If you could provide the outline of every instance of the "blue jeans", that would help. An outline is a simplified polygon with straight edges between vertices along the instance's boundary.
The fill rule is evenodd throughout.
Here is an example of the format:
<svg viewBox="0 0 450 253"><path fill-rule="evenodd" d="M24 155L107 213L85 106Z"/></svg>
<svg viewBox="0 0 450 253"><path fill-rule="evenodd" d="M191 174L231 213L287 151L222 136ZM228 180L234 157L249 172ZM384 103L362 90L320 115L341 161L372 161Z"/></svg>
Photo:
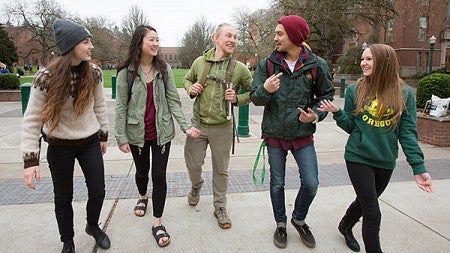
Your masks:
<svg viewBox="0 0 450 253"><path fill-rule="evenodd" d="M298 220L304 220L308 212L310 206L317 192L319 183L318 176L318 164L314 144L312 144L297 150L290 150L298 166L299 176L301 185L296 198L292 217ZM270 194L274 216L276 222L286 222L287 220L285 204L285 182L286 158L288 151L273 146L267 145L268 155L268 159L270 167Z"/></svg>

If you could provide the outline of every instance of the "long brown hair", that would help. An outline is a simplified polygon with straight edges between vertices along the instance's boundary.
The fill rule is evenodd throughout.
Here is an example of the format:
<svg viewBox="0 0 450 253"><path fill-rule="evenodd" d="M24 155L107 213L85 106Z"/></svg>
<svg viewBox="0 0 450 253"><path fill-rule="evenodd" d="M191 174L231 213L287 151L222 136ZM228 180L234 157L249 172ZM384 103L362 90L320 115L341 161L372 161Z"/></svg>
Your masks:
<svg viewBox="0 0 450 253"><path fill-rule="evenodd" d="M141 51L141 47L145 36L148 32L153 31L157 33L156 29L151 26L143 25L139 25L133 33L131 42L129 47L127 59L125 61L118 65L117 70L117 74L123 69L128 67L130 65L134 67L133 76L133 80L135 80L137 76L140 63ZM168 75L166 67L166 63L163 59L159 53L153 57L152 63L155 69L161 74L164 81L166 83L168 79Z"/></svg>
<svg viewBox="0 0 450 253"><path fill-rule="evenodd" d="M354 114L360 113L368 103L370 103L376 95L378 102L377 120L379 120L389 113L388 110L393 110L393 114L389 115L392 124L391 127L395 127L405 105L402 94L403 85L403 81L399 76L399 64L396 52L392 47L384 44L371 44L367 50L371 50L373 62L372 73L370 76L365 76L357 81L357 90L356 106Z"/></svg>
<svg viewBox="0 0 450 253"><path fill-rule="evenodd" d="M76 118L77 117L81 116L87 109L94 95L94 89L99 80L89 62L83 61L77 66L71 66L72 58L74 54L74 50L71 50L70 52L52 61L48 67L49 73L48 78L46 81L47 93L46 102L41 115L42 121L48 125L51 132L54 128L55 130L59 122L61 110L68 98L72 96L74 98L73 105ZM75 86L72 83L72 77L75 70L77 78Z"/></svg>

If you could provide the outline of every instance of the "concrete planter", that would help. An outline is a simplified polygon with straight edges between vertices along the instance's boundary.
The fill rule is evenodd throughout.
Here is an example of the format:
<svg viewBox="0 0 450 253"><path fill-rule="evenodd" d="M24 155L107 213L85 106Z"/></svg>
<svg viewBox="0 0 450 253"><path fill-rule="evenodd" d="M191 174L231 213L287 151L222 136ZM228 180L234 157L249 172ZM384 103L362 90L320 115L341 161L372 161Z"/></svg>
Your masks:
<svg viewBox="0 0 450 253"><path fill-rule="evenodd" d="M19 90L0 90L0 102L8 102L17 101L21 101L21 91Z"/></svg>

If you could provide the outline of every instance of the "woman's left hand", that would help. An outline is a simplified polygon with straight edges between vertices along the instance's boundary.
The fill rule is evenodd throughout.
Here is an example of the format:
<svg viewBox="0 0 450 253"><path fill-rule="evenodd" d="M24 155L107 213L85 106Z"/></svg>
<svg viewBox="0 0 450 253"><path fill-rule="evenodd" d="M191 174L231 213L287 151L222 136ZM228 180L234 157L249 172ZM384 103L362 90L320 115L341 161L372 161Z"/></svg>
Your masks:
<svg viewBox="0 0 450 253"><path fill-rule="evenodd" d="M430 173L423 173L414 176L415 178L416 183L420 189L430 193L435 191L432 185Z"/></svg>

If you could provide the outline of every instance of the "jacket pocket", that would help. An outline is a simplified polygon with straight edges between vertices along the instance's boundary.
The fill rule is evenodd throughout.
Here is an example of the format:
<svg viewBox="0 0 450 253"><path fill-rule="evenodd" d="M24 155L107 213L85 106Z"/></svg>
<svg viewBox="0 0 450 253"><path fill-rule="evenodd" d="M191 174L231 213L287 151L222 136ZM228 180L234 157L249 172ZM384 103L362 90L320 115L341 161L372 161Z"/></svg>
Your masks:
<svg viewBox="0 0 450 253"><path fill-rule="evenodd" d="M130 118L130 116L127 120L127 131L128 138L131 143L134 143L139 142L139 138L141 130L140 124L141 125L140 121L134 118Z"/></svg>
<svg viewBox="0 0 450 253"><path fill-rule="evenodd" d="M175 133L173 118L172 118L171 114L166 114L162 116L161 125L161 127L157 130L160 131L161 141L164 143L170 140L174 137Z"/></svg>

